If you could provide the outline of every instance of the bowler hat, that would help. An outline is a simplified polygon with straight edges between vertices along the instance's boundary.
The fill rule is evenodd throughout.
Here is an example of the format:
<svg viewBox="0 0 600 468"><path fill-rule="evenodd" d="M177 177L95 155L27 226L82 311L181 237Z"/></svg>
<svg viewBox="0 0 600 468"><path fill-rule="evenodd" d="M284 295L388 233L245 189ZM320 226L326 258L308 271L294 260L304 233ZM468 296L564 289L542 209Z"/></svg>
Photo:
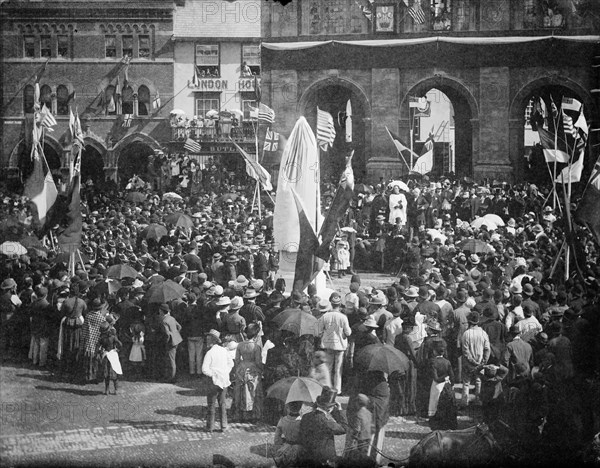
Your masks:
<svg viewBox="0 0 600 468"><path fill-rule="evenodd" d="M335 292L334 292L330 295L329 302L333 305L340 305L341 303L341 297L339 293Z"/></svg>
<svg viewBox="0 0 600 468"><path fill-rule="evenodd" d="M429 288L426 286L420 286L418 292L418 296L421 298L426 300L429 299Z"/></svg>
<svg viewBox="0 0 600 468"><path fill-rule="evenodd" d="M476 325L479 323L479 314L476 312L472 312L468 314L467 319L468 323Z"/></svg>

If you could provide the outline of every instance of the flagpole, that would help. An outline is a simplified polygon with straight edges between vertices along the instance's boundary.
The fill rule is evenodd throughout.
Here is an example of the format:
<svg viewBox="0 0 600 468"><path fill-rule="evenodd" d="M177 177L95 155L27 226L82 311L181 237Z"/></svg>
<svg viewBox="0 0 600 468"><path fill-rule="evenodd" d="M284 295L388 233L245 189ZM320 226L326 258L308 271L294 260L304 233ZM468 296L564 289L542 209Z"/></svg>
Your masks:
<svg viewBox="0 0 600 468"><path fill-rule="evenodd" d="M413 142L414 120L414 112L412 112L412 116L411 117L410 103L409 101L409 117L410 139L410 165L409 172L413 170L414 164L413 155L414 153L413 146Z"/></svg>

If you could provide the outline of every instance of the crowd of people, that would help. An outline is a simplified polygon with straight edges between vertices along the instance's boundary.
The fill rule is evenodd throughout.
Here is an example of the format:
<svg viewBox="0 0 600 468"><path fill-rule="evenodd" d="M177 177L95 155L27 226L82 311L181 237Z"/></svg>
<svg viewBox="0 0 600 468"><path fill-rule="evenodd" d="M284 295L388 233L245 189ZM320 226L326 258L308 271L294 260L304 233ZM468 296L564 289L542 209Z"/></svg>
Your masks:
<svg viewBox="0 0 600 468"><path fill-rule="evenodd" d="M31 243L26 254L6 255L0 267L3 354L27 356L35 366L52 370L59 379L76 383L104 383L105 393L117 393L122 377L176 382L183 374L205 379L208 402L207 430L228 429L227 399L232 398L229 416L241 421L263 421L276 425L277 459L287 464L304 457L321 464L336 456L332 435L346 433L346 456L379 458L389 415L424 418L433 428L453 429L460 406L480 406L485 421L491 424L501 418L522 436L523 443L546 447L546 455L561 456L598 431L598 377L600 370L600 334L598 245L585 228L577 228L578 249L571 253L570 276L565 280L566 262L560 253L565 231L561 212L553 209L552 199L533 185L477 184L468 179L441 178L435 181L425 178L396 183L360 187L332 245L329 272L353 275L348 289L320 297L312 284L306 292L291 290L278 272L281 260L273 239L273 206L266 200L260 214L251 199L252 186L229 184L226 178L181 197L162 197L161 187L146 188L147 199L128 201L127 192L104 192L92 185L83 188L83 238L76 267L70 272L69 257L54 251L52 234L46 245ZM305 413L300 406L265 397L269 386L290 376L311 376L325 386L313 412ZM31 216L26 199L6 193L1 208L3 240L33 239ZM406 370L388 373L361 368L360 353L365 346L384 342L407 357ZM317 325L310 333L282 330L276 317L293 308L315 316ZM360 280L362 271L391 272L390 287L374 289ZM323 186L323 213L333 201L335 185ZM503 222L498 225L474 222L486 214L496 214ZM339 394L349 395L345 416L334 399ZM119 277L117 265L131 266L136 274ZM458 409L454 396L454 385L462 384ZM174 222L173 213L185 214Z"/></svg>

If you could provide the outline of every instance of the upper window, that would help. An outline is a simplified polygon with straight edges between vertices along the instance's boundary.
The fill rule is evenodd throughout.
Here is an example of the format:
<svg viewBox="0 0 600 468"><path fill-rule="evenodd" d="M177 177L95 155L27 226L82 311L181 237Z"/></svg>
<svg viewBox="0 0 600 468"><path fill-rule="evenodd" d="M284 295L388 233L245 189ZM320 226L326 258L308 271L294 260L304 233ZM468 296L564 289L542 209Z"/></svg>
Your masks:
<svg viewBox="0 0 600 468"><path fill-rule="evenodd" d="M29 113L33 113L34 99L34 89L33 85L26 85L23 91L23 111L25 114Z"/></svg>
<svg viewBox="0 0 600 468"><path fill-rule="evenodd" d="M117 56L116 49L116 36L112 35L106 35L105 38L105 56L108 58L114 58Z"/></svg>
<svg viewBox="0 0 600 468"><path fill-rule="evenodd" d="M451 20L451 0L431 0L430 6L431 12L431 24L433 30L450 30L452 25Z"/></svg>
<svg viewBox="0 0 600 468"><path fill-rule="evenodd" d="M43 107L44 104L50 111L52 108L52 91L49 85L43 85L40 90L40 103Z"/></svg>
<svg viewBox="0 0 600 468"><path fill-rule="evenodd" d="M57 57L60 58L67 58L69 54L69 36L65 35L58 35L57 38Z"/></svg>
<svg viewBox="0 0 600 468"><path fill-rule="evenodd" d="M29 58L35 58L35 37L33 36L24 36L24 57Z"/></svg>
<svg viewBox="0 0 600 468"><path fill-rule="evenodd" d="M123 87L121 100L122 104L122 114L133 114L133 89L129 86Z"/></svg>
<svg viewBox="0 0 600 468"><path fill-rule="evenodd" d="M124 58L126 56L133 57L133 36L129 35L125 35L123 36L122 37L122 54Z"/></svg>
<svg viewBox="0 0 600 468"><path fill-rule="evenodd" d="M252 110L257 108L258 107L257 102L254 98L253 100L249 95L247 100L246 98L245 100L246 95L252 94L250 93L243 93L242 100L242 110L244 114L244 120L250 120L254 117L251 117L251 112Z"/></svg>
<svg viewBox="0 0 600 468"><path fill-rule="evenodd" d="M252 45L242 45L242 75L245 76L256 75L260 75L261 69L260 49L260 45L250 44Z"/></svg>
<svg viewBox="0 0 600 468"><path fill-rule="evenodd" d="M69 115L69 104L68 106L69 98L69 92L67 86L61 85L57 87L56 95L57 97L57 115Z"/></svg>
<svg viewBox="0 0 600 468"><path fill-rule="evenodd" d="M138 38L138 54L139 58L150 58L150 39L148 35L139 35Z"/></svg>
<svg viewBox="0 0 600 468"><path fill-rule="evenodd" d="M51 36L47 35L45 35L40 37L40 53L41 57L50 58L52 55L52 40Z"/></svg>
<svg viewBox="0 0 600 468"><path fill-rule="evenodd" d="M196 64L199 77L219 77L220 75L219 45L196 45Z"/></svg>
<svg viewBox="0 0 600 468"><path fill-rule="evenodd" d="M142 84L138 89L138 115L148 115L150 107L150 92L148 87Z"/></svg>

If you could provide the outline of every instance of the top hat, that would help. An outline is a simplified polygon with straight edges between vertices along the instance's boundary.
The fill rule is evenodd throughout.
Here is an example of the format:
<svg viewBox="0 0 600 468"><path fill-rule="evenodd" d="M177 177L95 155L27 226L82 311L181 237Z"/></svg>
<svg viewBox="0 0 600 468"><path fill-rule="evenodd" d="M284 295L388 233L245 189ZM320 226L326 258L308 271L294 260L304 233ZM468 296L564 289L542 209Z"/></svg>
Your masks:
<svg viewBox="0 0 600 468"><path fill-rule="evenodd" d="M331 388L327 386L324 386L321 393L316 399L316 405L322 408L326 408L327 409L332 407L336 404L335 400L337 396L337 390Z"/></svg>

